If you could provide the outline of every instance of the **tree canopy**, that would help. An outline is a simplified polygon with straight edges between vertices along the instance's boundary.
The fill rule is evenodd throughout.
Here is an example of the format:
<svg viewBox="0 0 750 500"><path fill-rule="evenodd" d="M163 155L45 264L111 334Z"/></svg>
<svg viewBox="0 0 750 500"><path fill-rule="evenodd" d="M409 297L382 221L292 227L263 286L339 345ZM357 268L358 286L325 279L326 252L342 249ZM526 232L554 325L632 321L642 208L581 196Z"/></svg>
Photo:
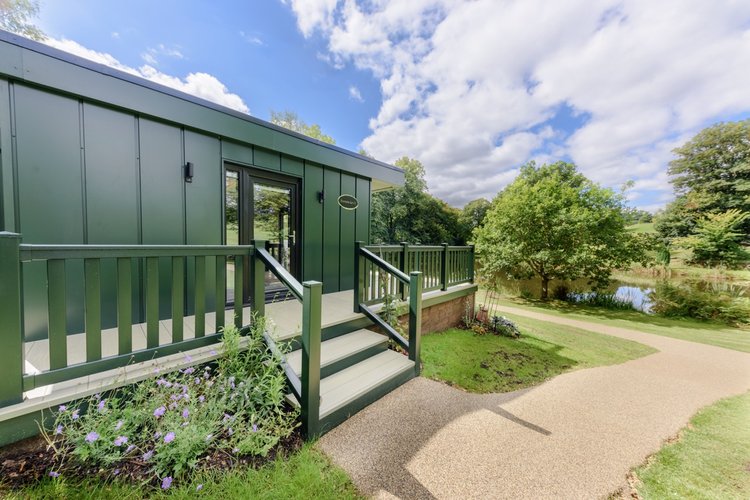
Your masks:
<svg viewBox="0 0 750 500"><path fill-rule="evenodd" d="M38 41L43 41L46 37L43 31L29 21L38 15L39 11L39 2L36 0L0 0L0 28Z"/></svg>
<svg viewBox="0 0 750 500"><path fill-rule="evenodd" d="M309 125L294 112L286 110L279 112L271 110L270 119L271 123L288 129L329 144L336 144L335 140L330 136L322 132L321 127L317 124Z"/></svg>
<svg viewBox="0 0 750 500"><path fill-rule="evenodd" d="M735 209L743 213L750 213L750 120L736 122L720 123L704 129L682 146L674 150L676 157L669 165L669 172L677 197L657 219L656 229L666 238L671 238L688 236L696 227L699 220L706 219L709 215L723 213ZM744 235L746 239L750 238L750 218L746 218L737 229Z"/></svg>
<svg viewBox="0 0 750 500"><path fill-rule="evenodd" d="M418 160L403 156L394 163L405 171L405 186L374 193L372 199L371 238L373 242L390 243L408 242L414 244L464 244L468 233L459 221L459 211L440 200L431 196L427 191L424 166Z"/></svg>
<svg viewBox="0 0 750 500"><path fill-rule="evenodd" d="M471 232L478 227L483 225L487 213L491 206L491 204L487 199L482 198L471 201L465 205L459 218L460 223L467 228L468 231Z"/></svg>
<svg viewBox="0 0 750 500"><path fill-rule="evenodd" d="M482 225L473 232L484 275L488 277L499 276L520 279L538 276L542 282L542 298L547 298L549 281L553 279L570 280L586 278L597 287L606 285L613 269L625 267L635 260L645 260L646 235L629 234L625 229L623 197L594 183L577 171L574 164L563 162L540 166L532 162L521 167L519 176L495 197Z"/></svg>

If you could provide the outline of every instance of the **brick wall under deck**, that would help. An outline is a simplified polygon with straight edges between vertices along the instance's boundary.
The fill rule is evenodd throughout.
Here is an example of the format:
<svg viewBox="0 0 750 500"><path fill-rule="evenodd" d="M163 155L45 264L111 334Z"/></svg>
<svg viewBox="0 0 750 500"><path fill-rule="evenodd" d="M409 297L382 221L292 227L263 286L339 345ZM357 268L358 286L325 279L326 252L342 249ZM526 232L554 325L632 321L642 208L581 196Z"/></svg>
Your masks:
<svg viewBox="0 0 750 500"><path fill-rule="evenodd" d="M422 308L422 334L426 334L441 331L449 328L458 326L462 323L468 302L470 311L474 311L475 299L475 294L472 293L468 295L459 297L431 306ZM399 317L400 323L406 328L408 328L408 313ZM379 328L371 325L368 329L384 334L386 333Z"/></svg>

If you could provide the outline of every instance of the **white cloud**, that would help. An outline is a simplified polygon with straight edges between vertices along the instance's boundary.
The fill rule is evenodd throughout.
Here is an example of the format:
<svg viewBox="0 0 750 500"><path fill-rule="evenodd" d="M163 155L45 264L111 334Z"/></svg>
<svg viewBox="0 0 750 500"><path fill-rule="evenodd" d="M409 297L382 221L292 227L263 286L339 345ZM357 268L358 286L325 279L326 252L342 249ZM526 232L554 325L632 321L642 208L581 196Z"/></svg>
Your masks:
<svg viewBox="0 0 750 500"><path fill-rule="evenodd" d="M111 38L116 39L120 39L121 36L119 32L114 31L114 32L111 33Z"/></svg>
<svg viewBox="0 0 750 500"><path fill-rule="evenodd" d="M304 36L323 36L329 48L323 57L337 66L348 64L371 71L380 82L382 101L379 112L370 120L371 135L362 142L363 148L387 162L407 154L424 162L431 192L458 206L477 196L491 197L512 177L511 172L527 160L553 161L570 157L592 179L617 189L628 179L636 180L632 195L636 201L652 205L667 201L672 191L665 171L673 149L706 125L725 118L750 113L750 2L686 0L568 0L559 3L542 0L451 0L289 1ZM569 109L579 118L564 117L560 110Z"/></svg>
<svg viewBox="0 0 750 500"><path fill-rule="evenodd" d="M157 47L149 47L145 52L141 54L141 58L149 65L158 65L158 60L157 56L164 56L179 59L185 59L185 57L177 47L168 47L163 44L158 44Z"/></svg>
<svg viewBox="0 0 750 500"><path fill-rule="evenodd" d="M109 54L95 51L87 48L74 41L65 39L60 40L49 38L45 42L53 47L73 54L88 59L178 90L248 114L250 110L239 95L230 92L226 86L214 76L203 72L190 73L184 78L168 75L159 71L150 65L144 65L139 68L133 68L123 64Z"/></svg>
<svg viewBox="0 0 750 500"><path fill-rule="evenodd" d="M351 85L348 90L349 90L349 97L354 100L358 102L364 102L364 100L358 87Z"/></svg>
<svg viewBox="0 0 750 500"><path fill-rule="evenodd" d="M265 44L259 36L243 31L239 31L239 36L245 41L253 45L257 45L261 46Z"/></svg>

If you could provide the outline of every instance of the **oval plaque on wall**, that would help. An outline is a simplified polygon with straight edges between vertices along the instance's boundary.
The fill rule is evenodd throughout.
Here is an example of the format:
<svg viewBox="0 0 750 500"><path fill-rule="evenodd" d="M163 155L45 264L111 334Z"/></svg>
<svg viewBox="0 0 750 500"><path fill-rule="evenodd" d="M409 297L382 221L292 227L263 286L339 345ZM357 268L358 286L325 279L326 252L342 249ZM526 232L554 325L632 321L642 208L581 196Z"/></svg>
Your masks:
<svg viewBox="0 0 750 500"><path fill-rule="evenodd" d="M355 210L358 206L358 200L354 196L347 194L343 194L338 197L338 204L343 208L347 210Z"/></svg>

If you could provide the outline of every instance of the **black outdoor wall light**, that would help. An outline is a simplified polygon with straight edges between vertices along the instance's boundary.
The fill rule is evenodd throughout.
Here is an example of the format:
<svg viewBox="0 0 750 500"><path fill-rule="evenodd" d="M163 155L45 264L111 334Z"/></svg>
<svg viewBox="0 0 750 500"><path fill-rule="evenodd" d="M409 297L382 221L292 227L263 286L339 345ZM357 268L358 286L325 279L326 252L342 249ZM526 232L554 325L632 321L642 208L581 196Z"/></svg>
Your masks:
<svg viewBox="0 0 750 500"><path fill-rule="evenodd" d="M184 168L184 171L185 181L189 183L192 183L194 174L194 164L191 162L187 162Z"/></svg>
<svg viewBox="0 0 750 500"><path fill-rule="evenodd" d="M320 192L319 190L317 194L318 196L318 200L320 204L324 203L325 197L325 193L322 189Z"/></svg>

